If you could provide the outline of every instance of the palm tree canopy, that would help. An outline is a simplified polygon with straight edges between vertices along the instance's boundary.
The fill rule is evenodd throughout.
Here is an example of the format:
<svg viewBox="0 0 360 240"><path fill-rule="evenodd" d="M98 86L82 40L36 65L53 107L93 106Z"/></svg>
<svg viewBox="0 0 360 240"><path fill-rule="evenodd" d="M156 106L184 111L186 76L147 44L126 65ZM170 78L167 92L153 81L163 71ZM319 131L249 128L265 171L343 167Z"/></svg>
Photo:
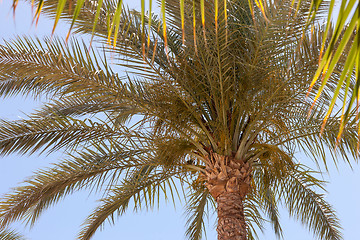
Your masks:
<svg viewBox="0 0 360 240"><path fill-rule="evenodd" d="M321 49L319 53L319 59L320 63L311 83L308 90L309 92L315 88L318 92L313 99L315 104L317 100L324 91L328 81L336 71L336 65L341 63L344 49L351 44L351 50L348 55L342 73L338 79L337 86L331 101L328 105L328 111L323 120L322 129L326 125L328 117L333 112L336 101L340 99L343 103L342 107L343 111L341 123L337 137L338 141L342 138L343 129L346 124L353 121L351 112L354 107L355 99L356 101L356 108L359 108L358 95L360 85L359 74L360 50L358 42L352 40L352 35L359 33L360 23L360 12L359 1L355 0L345 1L341 1L337 19L333 31L329 29L333 27L331 19L334 12L335 0L331 0L328 12L326 30L325 29ZM219 0L210 1L200 0L192 0L192 12L201 16L201 22L203 27L207 18L204 10L204 6L210 3L213 7L213 16L216 24L219 14L223 14L226 22L227 16L227 1L220 1L220 9L219 6ZM180 15L179 24L181 23L183 42L185 38L185 24L186 20L185 11L185 7L190 1L182 0L178 1L168 0L158 0L161 11L163 28L166 29L166 8L171 8L176 4ZM117 30L120 25L120 16L122 11L123 1L119 0L113 15L109 17L108 30L108 42L110 45L112 35L115 46L118 37ZM323 0L316 1L312 0L309 6L309 12L307 16L308 21L303 26L305 31L313 20L321 14L321 7ZM265 18L270 14L269 9L271 9L272 1L255 0L253 1L248 1L251 12L254 13L256 7L261 11ZM84 6L88 7L87 1L83 0L77 0L73 13L71 24L67 38L69 37L75 23L78 19L81 10ZM94 34L103 6L103 0L91 1L94 16L92 34ZM66 7L66 0L58 0L53 30L53 33L62 13L67 9L71 12L72 6ZM141 19L142 29L144 32L145 26L145 0L139 0L141 3ZM39 18L44 4L44 0L38 0L34 17L34 20ZM297 13L301 8L302 0L292 2L292 7ZM347 95L350 95L348 102L346 97L342 100L340 93L345 86ZM148 6L150 18L153 6L153 0L148 0ZM354 72L356 77L356 83L349 89L350 82ZM13 0L14 13L19 0ZM194 17L191 22L195 30L196 20ZM149 29L150 29L153 21L148 21ZM317 87L313 86L319 81L322 83ZM166 31L164 33L165 43L167 46L166 35ZM325 42L328 37L330 38L329 43ZM331 80L329 85L332 85Z"/></svg>
<svg viewBox="0 0 360 240"><path fill-rule="evenodd" d="M189 239L202 238L206 209L215 205L216 191L209 187L212 169L225 169L241 161L252 176L248 180L251 187L244 204L249 239L256 238L256 226L261 228L266 218L271 222L276 233L281 236L278 208L280 202L289 209L290 214L306 225L321 239L341 239L340 226L332 208L316 190L324 191L324 183L316 178L316 173L302 164L295 156L296 151L303 151L313 158L316 163L326 165L327 157L324 151L329 150L334 158L357 158L357 123L354 119L345 126L341 143L336 141L341 112L331 114L320 138L320 126L325 116L336 85L345 63L343 58L310 114L308 110L313 103L305 97L307 90L317 69L325 28L318 25L317 18L326 13L327 4L320 5L312 29L304 34L303 26L307 23L310 1L303 1L297 10L293 9L291 1L283 0L268 5L266 19L260 9L250 9L247 0L228 1L226 16L223 4L219 4L218 21L214 19L214 1L206 1L202 13L192 11L193 4L200 9L201 1L185 1L183 8L175 4L164 9L167 23L165 30L163 20L154 15L150 18L139 12L123 7L120 15L118 11L118 2L104 1L99 12L92 1L84 1L83 8L73 26L75 32L94 36L95 46L88 51L90 44L70 38L67 43L61 39L44 39L19 38L0 46L0 95L4 97L19 94L36 97L47 96L48 103L24 120L0 122L0 154L63 151L69 154L67 158L48 169L40 170L22 185L3 197L0 203L0 226L6 226L15 220L24 219L32 225L44 210L69 194L80 189L99 190L105 191L99 205L86 220L78 238L89 239L105 220L124 213L132 201L137 208L150 208L156 205L159 196L185 198L189 220L186 233ZM120 23L114 30L118 37L116 41L112 38L113 47L107 48L109 20L116 16ZM55 18L58 9L57 0L45 1L41 10ZM127 72L117 74L108 63L109 56ZM182 25L182 8L186 21L202 22L203 15L206 20L203 25ZM76 8L62 16L71 23ZM230 159L226 166L212 160L221 158ZM97 26L93 28L93 13L99 16ZM350 76L349 86L355 85L355 75ZM144 23L150 23L150 29L144 31ZM344 98L344 88L338 96Z"/></svg>

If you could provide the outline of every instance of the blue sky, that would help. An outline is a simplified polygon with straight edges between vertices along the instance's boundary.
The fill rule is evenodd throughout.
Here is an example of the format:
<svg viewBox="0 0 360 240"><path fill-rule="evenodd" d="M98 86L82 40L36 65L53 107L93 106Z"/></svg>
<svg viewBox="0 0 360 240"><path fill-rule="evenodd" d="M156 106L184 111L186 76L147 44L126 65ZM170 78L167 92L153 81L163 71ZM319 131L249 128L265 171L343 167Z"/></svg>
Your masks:
<svg viewBox="0 0 360 240"><path fill-rule="evenodd" d="M106 225L104 230L95 235L94 240L113 239L153 240L171 239L178 240L184 239L184 226L186 221L181 203L174 211L172 203L162 202L160 210L134 213L130 212L117 220L115 226ZM74 239L81 224L86 217L96 205L96 197L90 195L86 192L79 192L46 211L35 226L29 231L28 227L23 231L23 225L14 225L31 240L61 240ZM360 177L360 166L355 164L353 172L346 164L340 163L337 169L330 163L330 176L324 177L331 182L327 188L329 192L327 200L332 204L337 211L343 227L345 240L358 240L360 235L360 193L359 189ZM52 20L41 18L38 27L31 26L31 9L29 5L20 4L14 21L10 8L11 0L0 1L0 43L17 35L45 36L51 34ZM38 168L47 166L61 157L60 153L55 153L48 156L26 156L12 155L0 158L0 195L6 193ZM22 97L0 99L0 119L17 119L24 117L24 113L30 113L35 107L41 105L40 101L36 102ZM288 218L287 212L282 212L281 221L283 225L285 239L296 240L316 239L300 224ZM213 220L208 224L208 231L207 235L209 240L216 239ZM276 240L270 227L259 239L266 240ZM64 36L68 28L63 23L56 29L56 34ZM303 155L299 154L298 158L302 161L309 162Z"/></svg>

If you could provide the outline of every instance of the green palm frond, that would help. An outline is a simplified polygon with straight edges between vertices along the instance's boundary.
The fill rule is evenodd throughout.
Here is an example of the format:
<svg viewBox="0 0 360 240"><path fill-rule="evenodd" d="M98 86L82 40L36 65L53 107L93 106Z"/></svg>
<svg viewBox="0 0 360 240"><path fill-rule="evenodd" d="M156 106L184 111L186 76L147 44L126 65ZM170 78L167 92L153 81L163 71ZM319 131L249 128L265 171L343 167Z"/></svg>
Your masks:
<svg viewBox="0 0 360 240"><path fill-rule="evenodd" d="M76 156L72 156L71 160L66 160L58 164L51 168L38 171L30 178L23 183L26 185L14 189L13 193L4 196L1 200L0 217L1 215L1 225L5 226L9 223L24 216L30 224L34 223L42 212L52 205L56 203L65 196L84 188L90 189L95 188L98 190L102 189L105 184L108 189L114 184L117 185L117 180L122 173L127 173L133 168L137 168L148 165L139 157L145 154L145 150L127 150L117 142L113 141L109 146L104 143L98 143L80 153Z"/></svg>
<svg viewBox="0 0 360 240"><path fill-rule="evenodd" d="M30 120L10 121L0 120L0 154L5 155L15 151L23 154L27 153L31 154L37 151L43 151L47 150L54 151L64 147L66 149L70 149L75 147L79 144L91 140L98 140L121 135L121 130L113 127L104 123L100 124L89 119L87 120L79 120L68 117L56 116L58 117L38 118L34 118Z"/></svg>
<svg viewBox="0 0 360 240"><path fill-rule="evenodd" d="M253 218L256 222L258 227L263 230L264 221L268 221L273 228L276 235L279 239L283 237L282 228L280 222L279 210L280 200L283 198L282 193L283 189L277 187L277 181L280 181L292 173L297 166L293 161L292 157L279 149L274 150L276 151L270 149L266 151L263 151L263 155L259 157L259 161L253 165L255 169L253 173L254 182L253 190L250 195L249 198L254 206L251 208L257 209L258 213ZM268 162L265 160L261 160L262 158L271 160ZM273 171L275 167L277 170ZM261 210L262 214L258 211Z"/></svg>
<svg viewBox="0 0 360 240"><path fill-rule="evenodd" d="M200 240L205 233L206 235L205 228L205 220L208 216L209 208L212 207L210 195L207 189L203 186L197 186L192 188L194 190L190 190L188 203L185 205L187 206L186 213L188 218L186 223L187 227L186 234L187 238L193 240Z"/></svg>
<svg viewBox="0 0 360 240"><path fill-rule="evenodd" d="M66 116L70 117L89 116L89 117L94 116L99 113L105 112L109 114L116 114L117 118L124 117L125 119L129 118L137 113L138 109L134 106L129 106L125 103L115 102L105 103L95 96L94 95L86 96L81 96L71 95L62 97L58 100L54 100L50 103L47 104L37 111L31 116L36 117L47 117Z"/></svg>
<svg viewBox="0 0 360 240"><path fill-rule="evenodd" d="M309 114L308 110L311 106L311 102L305 100L305 94L309 78L315 73L317 65L316 59L323 36L323 30L320 28L314 28L311 34L303 39L302 44L299 49L300 55L296 56L296 62L290 64L289 69L300 69L300 71L294 73L292 81L296 79L300 80L296 93L292 96L295 98L286 104L296 104L288 108L282 109L284 115L278 114L281 116L280 123L289 125L285 128L278 124L268 136L267 140L273 144L287 146L293 148L295 141L304 152L312 154L314 160L323 159L325 164L324 152L328 150L339 153L341 157L348 160L349 151L356 160L357 158L357 150L353 147L357 140L357 125L355 121L349 122L344 133L347 136L340 142L335 139L341 124L340 120L341 112L334 113L327 117L327 127L324 129L320 126L327 113L326 105L328 105L332 97L332 93L334 88L330 88L323 92L322 98L315 104L313 114ZM340 75L343 68L342 64L337 65L336 72L329 81L333 86L336 86L336 80ZM353 110L349 115L353 119L355 119L356 114ZM343 88L339 96L341 100L344 97ZM303 77L308 79L303 83ZM286 123L288 118L291 122ZM352 85L355 79L352 79ZM321 137L318 136L322 133Z"/></svg>
<svg viewBox="0 0 360 240"><path fill-rule="evenodd" d="M346 160L350 165L352 160L358 161L358 151L355 147L358 140L357 131L357 124L355 120L348 124L344 133L345 138L340 142L337 141L337 136L340 125L340 112L328 118L327 126L323 131L321 128L321 124L326 113L326 107L319 107L316 112L317 113L309 116L304 107L301 111L301 114L298 119L291 128L287 135L283 136L277 135L274 134L270 141L275 141L277 145L289 146L289 148L294 148L295 145L302 151L310 156L318 164L323 164L327 170L329 153L331 154L335 164L337 163L338 159ZM355 116L356 112L352 112L352 116Z"/></svg>
<svg viewBox="0 0 360 240"><path fill-rule="evenodd" d="M351 77L354 76L356 80L356 84L347 89L346 92L349 96L349 101L344 99L342 107L343 111L342 122L337 136L338 140L343 137L342 135L344 126L346 125L348 121L352 121L350 114L353 108L358 108L358 104L359 76L360 51L358 37L360 27L360 13L359 2L354 0L350 1L342 1L334 28L335 28L334 35L329 31L332 27L331 17L333 16L335 0L331 0L331 4L329 10L326 30L324 34L330 37L330 40L328 44L324 41L322 42L322 46L319 58L319 66L311 84L309 88L309 93L313 88L315 83L321 81L321 85L317 92L314 102L316 102L317 98L324 92L324 88L328 87L329 83L328 82L336 71L335 69L338 64L342 62L343 53L346 48L350 49L345 57L346 57L346 63L341 75L336 84L338 89L348 85ZM329 107L328 112L329 116L333 110L333 103L337 102L339 91L336 90L332 99L332 103ZM314 1L313 10L313 17L316 12L318 3ZM324 125L327 119L324 117ZM356 107L354 107L355 103L356 99Z"/></svg>
<svg viewBox="0 0 360 240"><path fill-rule="evenodd" d="M0 240L25 240L26 238L22 235L18 233L13 230L10 230L6 229L4 230L0 230Z"/></svg>
<svg viewBox="0 0 360 240"><path fill-rule="evenodd" d="M90 239L97 229L103 224L106 219L113 219L116 212L121 216L127 209L131 200L134 202L136 209L141 208L144 203L146 207L150 207L156 203L157 195L162 193L166 195L167 188L171 189L175 187L169 179L179 172L167 172L139 171L135 171L135 175L131 175L129 179L123 179L121 186L114 186L106 197L101 200L101 205L97 208L94 211L87 219L82 230L79 234L78 239Z"/></svg>
<svg viewBox="0 0 360 240"><path fill-rule="evenodd" d="M313 176L311 172L300 165L297 165L292 168L285 171L282 177L268 178L267 174L260 169L255 171L254 179L256 180L256 194L260 194L256 198L260 207L268 217L279 237L281 237L281 226L278 217L278 213L277 206L281 198L284 202L284 206L289 210L290 215L300 221L321 239L342 239L340 224L331 205L324 200L324 195L315 192L316 189L324 190L324 182L317 179Z"/></svg>
<svg viewBox="0 0 360 240"><path fill-rule="evenodd" d="M266 216L263 216L260 207L261 206L260 199L257 194L253 190L247 197L245 200L244 204L245 218L247 225L248 229L247 230L248 235L248 239L251 240L259 239L258 232L259 230L264 233L264 224L266 221Z"/></svg>
<svg viewBox="0 0 360 240"><path fill-rule="evenodd" d="M64 41L45 39L45 43L37 39L33 40L29 38L20 38L15 41L7 43L0 48L0 94L3 96L9 96L17 94L29 95L30 94L37 96L41 93L49 96L69 94L76 91L79 96L81 94L80 87L85 91L92 87L97 95L102 94L109 98L113 98L122 90L121 80L108 69L106 63L100 64L97 56L92 51L91 55L87 55L88 50L86 46L74 40L66 48Z"/></svg>
<svg viewBox="0 0 360 240"><path fill-rule="evenodd" d="M88 47L73 39L66 45L64 41L55 38L51 42L48 38L43 42L37 39L33 40L29 38L20 38L12 42L8 42L5 46L1 46L0 55L0 94L5 97L18 94L38 96L45 95L53 101L42 108L44 109L33 115L39 117L47 117L52 115L77 116L85 114L91 115L105 111L110 114L116 111L120 117L122 111L122 116L128 115L129 118L138 112L132 100L126 97L130 96L125 82L127 77L120 77L112 71L105 59L106 56L101 57L92 50L88 53Z"/></svg>
<svg viewBox="0 0 360 240"><path fill-rule="evenodd" d="M265 200L263 202L264 206L263 207L267 215L277 237L282 238L283 236L283 234L280 222L278 205L275 194L268 188L266 192L263 194L266 195L262 198Z"/></svg>
<svg viewBox="0 0 360 240"><path fill-rule="evenodd" d="M284 197L285 205L288 209L291 215L300 221L312 231L316 235L321 239L342 239L341 229L339 221L335 214L335 213L330 204L327 203L323 198L324 196L315 192L312 188L317 187L322 188L323 183L312 176L311 176L309 171L300 170L291 174L281 182L279 183L284 191L283 195Z"/></svg>

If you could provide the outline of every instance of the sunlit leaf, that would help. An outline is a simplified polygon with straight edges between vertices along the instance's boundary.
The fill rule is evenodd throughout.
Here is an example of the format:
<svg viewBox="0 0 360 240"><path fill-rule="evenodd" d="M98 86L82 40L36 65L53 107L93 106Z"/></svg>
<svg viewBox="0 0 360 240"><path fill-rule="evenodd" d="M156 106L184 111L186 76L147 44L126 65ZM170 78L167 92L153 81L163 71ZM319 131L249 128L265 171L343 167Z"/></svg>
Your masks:
<svg viewBox="0 0 360 240"><path fill-rule="evenodd" d="M60 18L61 14L62 13L66 3L66 0L59 0L57 9L56 16L54 22L53 28L52 30L52 34L54 34L55 29ZM40 13L40 10L39 11Z"/></svg>
<svg viewBox="0 0 360 240"><path fill-rule="evenodd" d="M84 4L85 0L77 0L76 7L74 11L74 13L70 28L68 33L66 37L66 41L68 41L71 31L75 22L78 17L79 14Z"/></svg>

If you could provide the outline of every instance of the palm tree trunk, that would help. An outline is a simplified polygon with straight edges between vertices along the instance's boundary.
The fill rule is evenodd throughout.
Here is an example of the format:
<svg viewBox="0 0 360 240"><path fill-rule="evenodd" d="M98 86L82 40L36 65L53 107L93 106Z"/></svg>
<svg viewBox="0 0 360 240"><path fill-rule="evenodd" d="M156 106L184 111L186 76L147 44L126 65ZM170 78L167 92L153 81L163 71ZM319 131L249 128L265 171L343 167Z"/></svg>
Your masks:
<svg viewBox="0 0 360 240"><path fill-rule="evenodd" d="M211 195L213 196L217 203L218 223L217 229L218 235L218 240L247 240L247 232L245 219L243 202L251 187L251 181L252 177L251 172L251 166L243 161L237 160L230 156L224 156L214 153L210 153L207 159L206 174L205 172L206 185Z"/></svg>
<svg viewBox="0 0 360 240"><path fill-rule="evenodd" d="M217 203L218 223L217 230L218 236L218 240L247 240L247 233L245 220L244 213L243 200L239 194L235 192L236 193L225 192L216 199Z"/></svg>

